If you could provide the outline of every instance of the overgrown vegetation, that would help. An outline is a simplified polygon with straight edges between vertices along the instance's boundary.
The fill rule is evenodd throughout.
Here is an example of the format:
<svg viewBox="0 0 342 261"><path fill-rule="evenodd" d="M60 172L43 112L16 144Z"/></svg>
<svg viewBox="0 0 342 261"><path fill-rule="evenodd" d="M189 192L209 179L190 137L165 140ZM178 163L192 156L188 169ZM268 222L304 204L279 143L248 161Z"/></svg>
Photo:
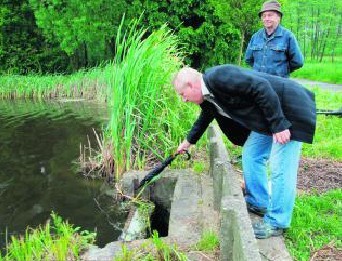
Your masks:
<svg viewBox="0 0 342 261"><path fill-rule="evenodd" d="M107 81L110 88L111 119L105 135L110 138L113 155L115 173L120 174L126 169L135 168L143 168L148 158L158 157L163 158L165 154L175 149L175 142L183 138L184 132L190 125L193 118L194 110L186 106L179 107L180 101L171 87L172 74L181 66L182 60L177 44L177 39L165 25L145 38L147 31L139 26L139 21L135 21L126 33L120 25L117 35L116 44L116 54L112 66L113 70L111 74L107 74Z"/></svg>
<svg viewBox="0 0 342 261"><path fill-rule="evenodd" d="M40 260L77 260L83 250L85 250L88 246L94 242L96 236L95 234L85 230L81 232L79 227L75 227L67 222L62 220L62 218L55 213L51 213L51 218L44 227L39 227L35 229L27 228L25 235L19 238L12 236L4 255L0 256L0 260L8 261L17 260L15 261Z"/></svg>
<svg viewBox="0 0 342 261"><path fill-rule="evenodd" d="M292 77L317 81L338 84L342 84L342 62L334 62L334 63L330 61L318 62L314 62L306 61L303 67L298 70L297 70L291 74L291 78ZM337 59L341 60L341 56Z"/></svg>
<svg viewBox="0 0 342 261"><path fill-rule="evenodd" d="M153 260L166 261L170 260L179 261L184 261L189 260L187 255L188 251L193 251L207 253L213 253L218 250L219 245L219 241L218 237L215 232L211 231L205 231L202 236L200 240L190 249L186 250L180 250L176 244L172 244L167 242L163 239L159 237L157 232L153 231L152 237L147 241L139 246L138 248L129 248L126 244L122 244L121 252L116 254L113 261L130 261Z"/></svg>
<svg viewBox="0 0 342 261"><path fill-rule="evenodd" d="M218 250L219 246L219 239L217 235L214 231L208 230L209 231L204 231L202 236L200 240L195 244L193 248L197 251L205 251L203 252L209 251L213 251Z"/></svg>
<svg viewBox="0 0 342 261"><path fill-rule="evenodd" d="M288 229L285 235L287 247L296 260L301 261L309 260L311 254L326 245L330 244L338 249L342 249L341 233L342 235L342 223L341 219L342 213L342 189L336 189L321 195L304 195L298 198L297 198L294 211L292 224L290 229Z"/></svg>
<svg viewBox="0 0 342 261"><path fill-rule="evenodd" d="M313 144L303 144L303 150L302 154L304 157L319 158L330 158L340 160L342 159L342 148L338 145L342 143L342 122L340 117L332 116L326 116L318 115L317 120L317 124L316 131ZM312 89L316 95L316 103L317 108L332 109L337 109L341 108L342 100L342 93L324 91L318 88Z"/></svg>
<svg viewBox="0 0 342 261"><path fill-rule="evenodd" d="M19 99L28 98L36 100L45 100L64 97L65 98L71 97L74 98L97 99L101 101L105 101L107 87L104 81L104 69L100 67L98 68L90 69L86 71L80 71L72 75L48 75L44 76L40 75L30 75L26 76L14 75L6 75L0 77L0 99Z"/></svg>

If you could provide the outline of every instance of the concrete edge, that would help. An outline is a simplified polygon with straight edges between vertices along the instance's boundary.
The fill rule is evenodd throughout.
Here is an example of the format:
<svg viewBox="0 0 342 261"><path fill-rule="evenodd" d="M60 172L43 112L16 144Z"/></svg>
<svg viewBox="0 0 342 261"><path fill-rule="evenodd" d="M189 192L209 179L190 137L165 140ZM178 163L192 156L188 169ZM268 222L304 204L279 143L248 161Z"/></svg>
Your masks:
<svg viewBox="0 0 342 261"><path fill-rule="evenodd" d="M214 185L214 208L220 212L220 260L224 261L229 260L250 260L259 261L261 259L257 242L254 236L250 218L247 212L245 202L237 176L230 163L229 156L217 126L211 125L208 130L210 161L210 167L209 174L213 177Z"/></svg>

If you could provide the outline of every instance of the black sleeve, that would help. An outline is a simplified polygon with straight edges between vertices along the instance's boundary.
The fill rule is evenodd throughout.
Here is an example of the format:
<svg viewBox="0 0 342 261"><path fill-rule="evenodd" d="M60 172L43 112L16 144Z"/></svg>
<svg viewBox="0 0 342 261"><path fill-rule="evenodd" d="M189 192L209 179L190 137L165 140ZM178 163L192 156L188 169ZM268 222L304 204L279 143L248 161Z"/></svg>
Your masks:
<svg viewBox="0 0 342 261"><path fill-rule="evenodd" d="M189 143L194 144L198 141L206 130L209 125L213 120L214 118L214 114L212 106L207 102L206 101L201 104L201 112L199 116L193 125L187 136L187 139Z"/></svg>

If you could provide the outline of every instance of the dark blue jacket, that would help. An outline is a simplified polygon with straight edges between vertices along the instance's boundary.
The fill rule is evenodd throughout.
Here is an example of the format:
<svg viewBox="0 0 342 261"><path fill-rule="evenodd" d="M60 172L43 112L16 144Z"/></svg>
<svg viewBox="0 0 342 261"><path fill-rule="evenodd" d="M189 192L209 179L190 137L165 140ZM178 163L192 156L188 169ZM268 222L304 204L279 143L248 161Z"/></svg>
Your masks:
<svg viewBox="0 0 342 261"><path fill-rule="evenodd" d="M290 73L303 66L303 56L300 50L295 36L288 30L279 25L272 36L268 38L266 35L265 29L261 29L253 35L247 47L245 58L246 63L253 67L254 70L282 77L289 77Z"/></svg>
<svg viewBox="0 0 342 261"><path fill-rule="evenodd" d="M205 131L210 123L214 119L216 119L221 129L234 144L243 145L251 131L269 135L289 129L291 133L291 140L312 143L316 125L316 107L314 94L302 86L292 80L258 72L232 65L222 65L208 69L203 75L204 81L216 104L222 108L231 118L221 116L211 102L205 101L200 105L202 110L189 133L187 139L191 144L195 144Z"/></svg>

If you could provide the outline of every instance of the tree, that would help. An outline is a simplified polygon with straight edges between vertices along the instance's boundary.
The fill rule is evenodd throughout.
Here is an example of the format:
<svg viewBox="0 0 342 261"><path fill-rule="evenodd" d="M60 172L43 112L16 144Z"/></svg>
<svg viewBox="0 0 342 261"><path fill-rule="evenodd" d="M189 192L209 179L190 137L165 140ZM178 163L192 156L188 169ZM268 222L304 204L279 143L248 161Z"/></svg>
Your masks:
<svg viewBox="0 0 342 261"><path fill-rule="evenodd" d="M258 16L258 13L263 0L228 0L224 1L216 0L210 0L211 4L215 9L215 13L224 24L231 30L238 30L237 36L240 41L239 46L239 50L238 54L237 59L238 64L241 64L243 53L245 49L248 42L252 35L260 26L260 20Z"/></svg>
<svg viewBox="0 0 342 261"><path fill-rule="evenodd" d="M283 7L284 17L283 21L284 25L290 28L295 34L305 57L315 61L322 61L327 56L331 56L332 61L336 55L341 55L342 51L338 44L341 39L341 29L342 7L341 1L327 0L312 0L306 1L300 0L293 2L288 1Z"/></svg>

